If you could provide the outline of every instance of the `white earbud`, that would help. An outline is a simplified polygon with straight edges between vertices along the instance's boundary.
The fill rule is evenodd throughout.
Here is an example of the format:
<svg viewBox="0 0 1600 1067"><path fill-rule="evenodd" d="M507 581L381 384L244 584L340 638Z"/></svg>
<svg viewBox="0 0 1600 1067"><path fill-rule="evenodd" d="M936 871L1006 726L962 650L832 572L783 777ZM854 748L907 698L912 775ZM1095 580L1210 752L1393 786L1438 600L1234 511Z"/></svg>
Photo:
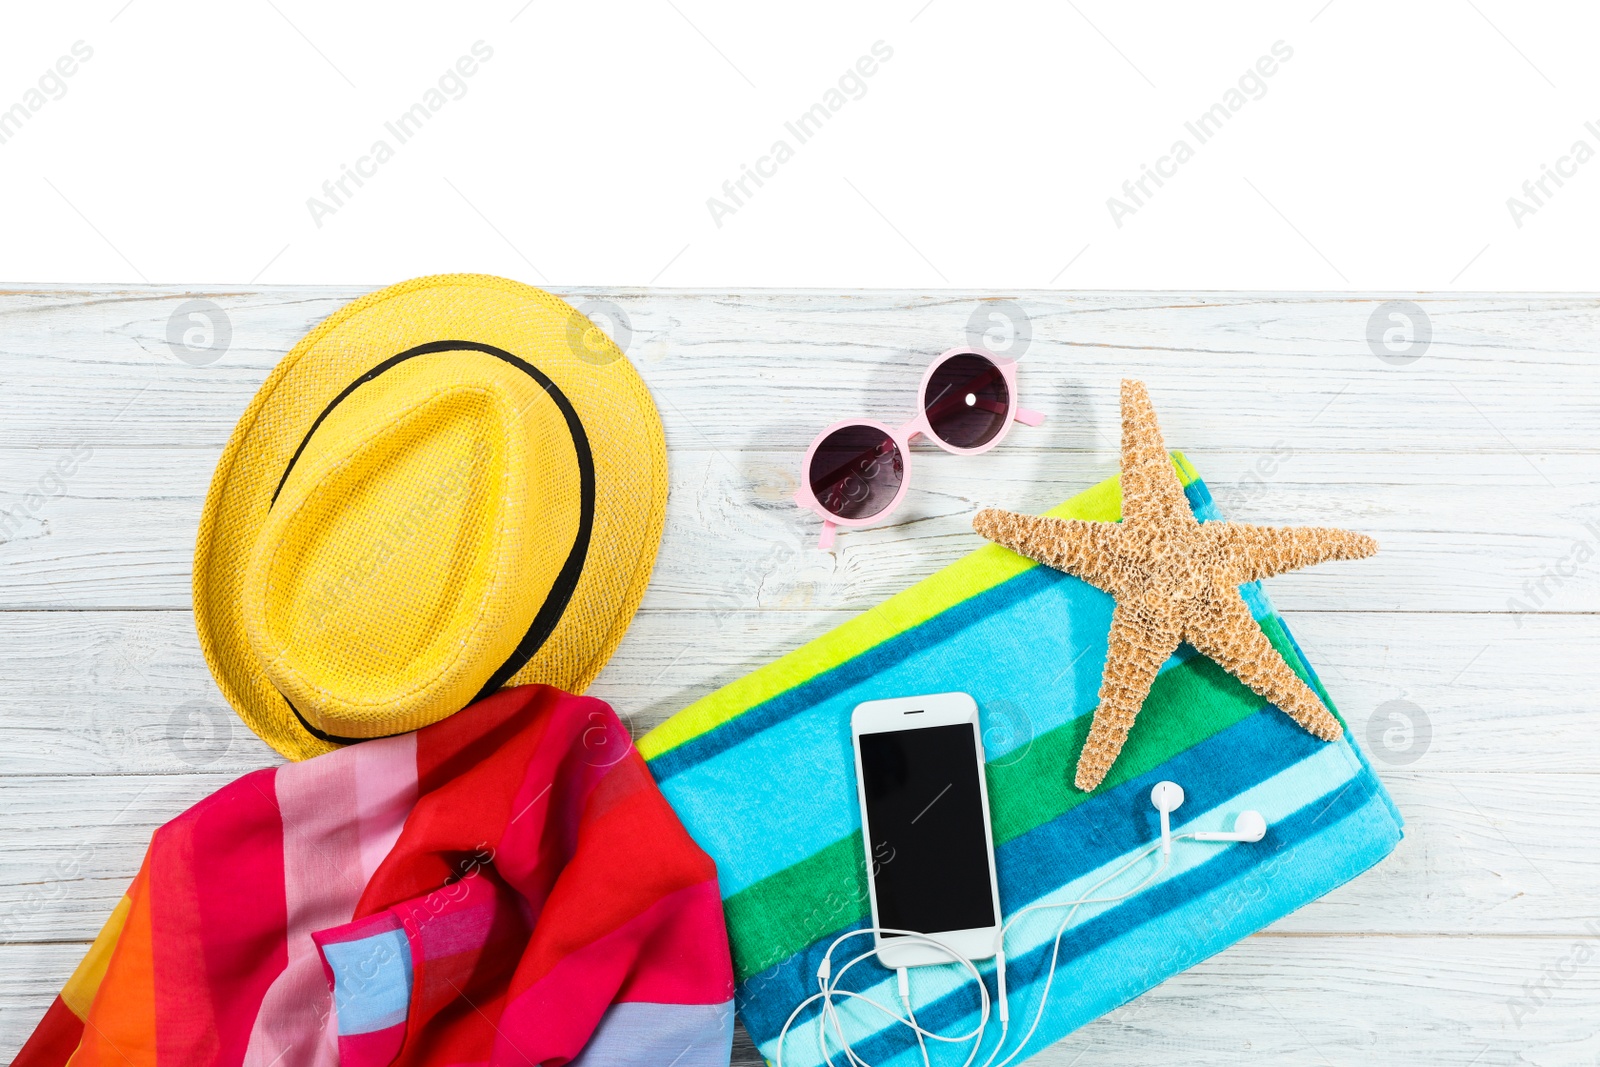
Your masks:
<svg viewBox="0 0 1600 1067"><path fill-rule="evenodd" d="M1253 810L1246 810L1239 813L1235 820L1234 830L1227 832L1196 832L1193 836L1195 841L1224 841L1257 842L1263 839L1268 825L1261 813Z"/></svg>
<svg viewBox="0 0 1600 1067"><path fill-rule="evenodd" d="M1191 835L1193 840L1203 842L1258 842L1262 840L1267 829L1266 821L1259 811L1247 810L1236 815L1234 829L1229 831L1196 832ZM1170 826L1170 814L1183 804L1186 795L1180 785L1170 781L1163 781L1156 784L1151 791L1151 802L1160 813L1161 835L1161 846L1163 855L1170 855L1172 838Z"/></svg>
<svg viewBox="0 0 1600 1067"><path fill-rule="evenodd" d="M1186 795L1180 785L1170 781L1163 781L1156 784L1151 791L1151 802L1160 813L1161 841L1162 852L1164 856L1171 854L1170 814L1183 804Z"/></svg>

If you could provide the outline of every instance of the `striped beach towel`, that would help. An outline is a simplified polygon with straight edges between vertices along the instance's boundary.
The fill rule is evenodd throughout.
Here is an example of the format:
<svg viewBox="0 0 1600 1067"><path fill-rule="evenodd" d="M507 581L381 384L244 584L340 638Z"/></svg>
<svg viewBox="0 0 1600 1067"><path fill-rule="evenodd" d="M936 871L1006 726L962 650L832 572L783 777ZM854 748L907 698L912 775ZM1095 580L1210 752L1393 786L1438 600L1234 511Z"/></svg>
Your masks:
<svg viewBox="0 0 1600 1067"><path fill-rule="evenodd" d="M683 710L640 741L648 766L692 836L716 861L733 956L738 1014L768 1060L789 1012L814 991L821 954L839 933L871 925L852 757L850 714L864 700L955 690L970 692L980 706L1002 911L1007 917L1030 903L1074 899L1160 834L1149 796L1153 783L1170 778L1187 791L1173 831L1220 829L1241 809L1259 809L1271 825L1263 842L1222 845L1179 844L1163 877L1124 902L1084 909L1061 941L1060 963L1042 1023L1025 1050L1032 1054L1156 984L1351 879L1390 852L1401 837L1401 817L1347 732L1338 743L1320 742L1213 663L1184 647L1163 666L1131 736L1102 786L1087 795L1072 786L1072 773L1096 704L1113 604L1107 593L990 544L807 645ZM1037 1010L1061 910L1025 918L1006 938L1012 1024L1007 1057ZM974 1026L979 998L953 967L914 972L913 998L921 1025L950 1035ZM878 1066L909 1067L922 1061L911 1032L854 1001L840 1007L860 1057ZM1258 583L1242 592L1271 642L1332 709L1332 702ZM1113 477L1048 514L1111 522L1120 518L1120 485ZM785 1064L814 1067L822 1062L811 1014L801 1016L784 1047ZM1201 522L1221 518L1208 490L1181 454L1173 454L1189 503ZM853 985L884 1005L898 1005L893 975L873 960ZM972 1047L929 1043L935 1063L961 1064ZM976 1064L988 1057L1000 1030L992 1023Z"/></svg>
<svg viewBox="0 0 1600 1067"><path fill-rule="evenodd" d="M221 1065L264 1067L569 1063L587 1067L727 1067L732 1039L732 980L714 868L669 809L609 706L542 685L503 691L421 731L365 742L300 763L254 772L224 787L157 831L131 888L16 1060L19 1067Z"/></svg>

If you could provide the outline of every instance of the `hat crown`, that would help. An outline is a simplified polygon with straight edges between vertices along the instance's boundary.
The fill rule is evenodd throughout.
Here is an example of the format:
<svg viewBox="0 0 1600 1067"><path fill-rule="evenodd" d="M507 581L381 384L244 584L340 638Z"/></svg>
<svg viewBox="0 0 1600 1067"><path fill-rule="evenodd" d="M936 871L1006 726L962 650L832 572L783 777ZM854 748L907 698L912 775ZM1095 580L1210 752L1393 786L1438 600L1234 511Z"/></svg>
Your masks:
<svg viewBox="0 0 1600 1067"><path fill-rule="evenodd" d="M244 620L247 639L266 676L308 725L332 737L363 738L415 729L466 706L513 653L566 558L576 528L575 463L560 413L536 384L494 358L453 353L452 379L442 380L426 355L363 384L325 415L289 471L251 552L245 579Z"/></svg>

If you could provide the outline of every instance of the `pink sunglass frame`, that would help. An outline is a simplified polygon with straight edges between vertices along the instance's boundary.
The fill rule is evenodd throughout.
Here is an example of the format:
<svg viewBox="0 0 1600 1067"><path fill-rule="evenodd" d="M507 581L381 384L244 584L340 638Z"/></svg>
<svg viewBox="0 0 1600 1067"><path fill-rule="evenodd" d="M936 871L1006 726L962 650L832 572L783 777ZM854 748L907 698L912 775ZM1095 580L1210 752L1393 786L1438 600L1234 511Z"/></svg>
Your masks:
<svg viewBox="0 0 1600 1067"><path fill-rule="evenodd" d="M815 437L804 456L798 488L793 497L797 505L818 515L824 521L818 547L824 550L833 548L836 526L859 528L878 524L891 515L902 502L911 483L912 462L911 441L920 435L947 452L963 455L981 454L1000 444L1016 422L1031 426L1041 425L1045 417L1042 413L1022 407L1018 401L1016 362L976 348L958 347L944 352L928 365L917 388L918 411L911 420L896 428L874 419L860 418L845 419L829 425ZM902 480L896 495L882 510L866 518L852 519L833 514L818 501L811 489L809 472L814 454L822 442L839 429L859 425L880 429L893 440L902 458ZM961 448L944 441L929 426L921 401L931 378L937 369L954 356L975 355L991 361L999 370L1006 385L1009 401L1004 423L992 439L975 448Z"/></svg>

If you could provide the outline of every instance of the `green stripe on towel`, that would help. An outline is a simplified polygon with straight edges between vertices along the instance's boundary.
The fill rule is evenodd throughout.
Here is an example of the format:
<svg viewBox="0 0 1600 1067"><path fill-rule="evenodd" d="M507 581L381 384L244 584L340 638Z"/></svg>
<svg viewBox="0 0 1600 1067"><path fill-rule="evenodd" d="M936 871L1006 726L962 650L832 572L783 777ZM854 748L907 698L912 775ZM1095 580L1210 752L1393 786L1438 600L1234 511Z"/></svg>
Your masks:
<svg viewBox="0 0 1600 1067"><path fill-rule="evenodd" d="M647 761L715 728L752 708L834 667L965 600L1039 564L992 543L980 549L775 662L699 700L651 731L636 744ZM1120 476L1114 476L1075 496L1045 514L1058 517L1102 521L1120 521ZM1181 452L1171 454L1182 485L1187 486L1198 479L1198 474Z"/></svg>
<svg viewBox="0 0 1600 1067"><path fill-rule="evenodd" d="M861 835L858 829L795 864L732 895L724 903L738 983L796 954L829 932L866 918L870 911ZM1195 655L1158 674L1139 718L1146 728L1133 730L1098 794L1154 769L1179 753L1258 712L1268 703L1209 659ZM996 847L1068 812L1094 795L1078 791L1069 781L1093 716L1083 715L1036 738L1026 756L1018 761L1011 752L986 766ZM1275 615L1261 621L1266 634L1293 669L1305 679L1310 677Z"/></svg>

